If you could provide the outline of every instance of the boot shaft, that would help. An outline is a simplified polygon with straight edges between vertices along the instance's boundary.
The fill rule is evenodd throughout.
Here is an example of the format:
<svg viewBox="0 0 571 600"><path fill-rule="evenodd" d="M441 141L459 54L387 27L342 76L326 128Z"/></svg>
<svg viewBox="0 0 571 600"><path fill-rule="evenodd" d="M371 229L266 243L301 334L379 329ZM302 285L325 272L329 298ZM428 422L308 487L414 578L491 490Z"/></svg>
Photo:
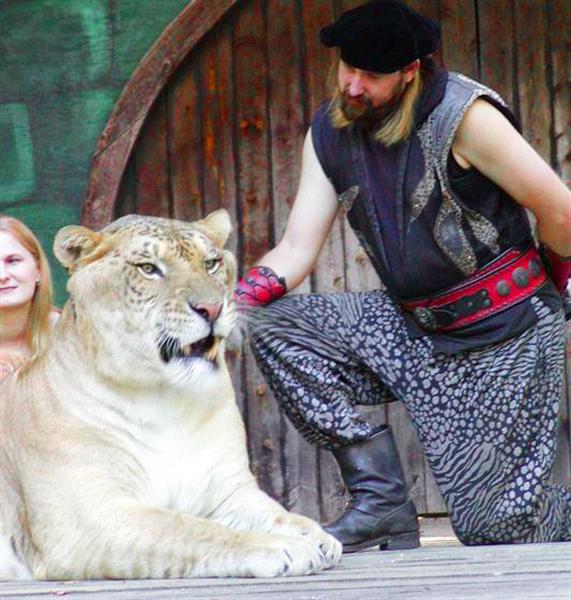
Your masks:
<svg viewBox="0 0 571 600"><path fill-rule="evenodd" d="M359 496L363 501L365 496L373 495L377 503L390 505L403 503L407 501L408 497L405 480L398 452L391 429L387 426L369 439L334 450L333 454L340 468L342 477L349 493L355 500Z"/></svg>

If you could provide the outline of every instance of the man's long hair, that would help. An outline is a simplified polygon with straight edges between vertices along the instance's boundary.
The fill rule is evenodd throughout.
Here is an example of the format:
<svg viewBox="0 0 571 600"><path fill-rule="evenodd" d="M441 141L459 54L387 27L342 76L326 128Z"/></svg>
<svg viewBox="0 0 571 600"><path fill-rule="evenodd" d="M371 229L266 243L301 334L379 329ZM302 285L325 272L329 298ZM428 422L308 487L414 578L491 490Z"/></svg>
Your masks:
<svg viewBox="0 0 571 600"><path fill-rule="evenodd" d="M425 82L434 72L435 64L431 57L422 57L420 66L414 77L407 85L394 111L381 120L378 128L374 131L373 136L376 141L386 146L394 145L402 142L410 136L414 128L416 107L418 100L422 93ZM330 74L330 85L333 92L329 111L332 125L336 128L344 128L354 124L344 114L341 108L341 92L338 85L337 76L340 58L338 57L332 67Z"/></svg>

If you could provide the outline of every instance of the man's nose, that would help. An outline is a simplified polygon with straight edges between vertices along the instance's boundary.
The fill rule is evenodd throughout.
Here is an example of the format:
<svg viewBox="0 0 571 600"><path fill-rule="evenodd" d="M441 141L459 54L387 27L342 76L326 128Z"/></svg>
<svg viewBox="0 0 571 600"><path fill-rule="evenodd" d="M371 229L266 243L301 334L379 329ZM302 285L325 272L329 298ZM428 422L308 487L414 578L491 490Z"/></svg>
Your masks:
<svg viewBox="0 0 571 600"><path fill-rule="evenodd" d="M353 75L349 80L348 89L348 94L353 97L360 96L364 91L361 78L357 75Z"/></svg>
<svg viewBox="0 0 571 600"><path fill-rule="evenodd" d="M223 306L223 303L200 303L191 305L194 311L201 315L204 319L211 323L213 323L219 316Z"/></svg>

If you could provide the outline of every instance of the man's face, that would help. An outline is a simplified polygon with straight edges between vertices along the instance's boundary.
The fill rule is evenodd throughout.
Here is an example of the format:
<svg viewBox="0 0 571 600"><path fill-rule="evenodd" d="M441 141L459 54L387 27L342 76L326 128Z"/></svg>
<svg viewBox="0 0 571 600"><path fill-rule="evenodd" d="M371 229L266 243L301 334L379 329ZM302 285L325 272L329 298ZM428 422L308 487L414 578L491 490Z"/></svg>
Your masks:
<svg viewBox="0 0 571 600"><path fill-rule="evenodd" d="M380 121L396 107L408 83L413 78L416 68L411 75L408 68L387 74L376 73L359 69L340 61L338 69L338 82L341 99L341 109L348 120L373 125Z"/></svg>

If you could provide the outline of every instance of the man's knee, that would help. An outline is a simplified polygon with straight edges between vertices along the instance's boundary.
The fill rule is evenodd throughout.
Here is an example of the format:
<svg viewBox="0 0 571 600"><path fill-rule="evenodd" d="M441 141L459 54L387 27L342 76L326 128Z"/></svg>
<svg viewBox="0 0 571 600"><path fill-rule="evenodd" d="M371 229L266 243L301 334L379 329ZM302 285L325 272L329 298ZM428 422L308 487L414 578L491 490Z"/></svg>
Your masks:
<svg viewBox="0 0 571 600"><path fill-rule="evenodd" d="M481 504L475 503L471 505L466 505L460 513L452 512L450 516L452 527L461 544L468 545L504 544L522 541L529 537L537 526L537 508L530 503L524 506L516 506L512 504L504 505L499 503L495 506L489 506L487 511Z"/></svg>

